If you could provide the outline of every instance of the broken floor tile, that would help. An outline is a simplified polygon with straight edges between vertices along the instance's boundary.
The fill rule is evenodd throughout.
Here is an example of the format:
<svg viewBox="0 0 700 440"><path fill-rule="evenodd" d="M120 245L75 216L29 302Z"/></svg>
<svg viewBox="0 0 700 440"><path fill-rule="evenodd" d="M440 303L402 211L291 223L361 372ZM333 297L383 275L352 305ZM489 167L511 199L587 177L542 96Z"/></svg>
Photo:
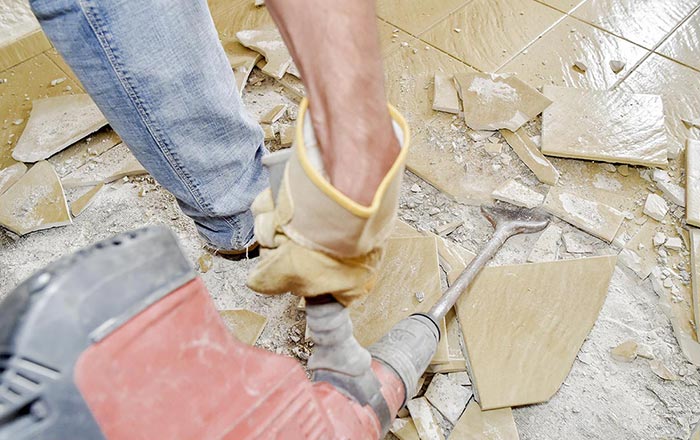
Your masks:
<svg viewBox="0 0 700 440"><path fill-rule="evenodd" d="M550 189L543 206L545 210L551 214L581 229L586 232L610 243L614 238L625 217L617 210L609 206L599 202L582 198L570 193L563 192L558 188L554 187Z"/></svg>
<svg viewBox="0 0 700 440"><path fill-rule="evenodd" d="M421 440L444 440L443 433L432 412L431 407L426 398L421 397L407 401L406 405L412 418Z"/></svg>
<svg viewBox="0 0 700 440"><path fill-rule="evenodd" d="M463 386L467 386L471 385L471 381L467 373L468 372L456 372L454 373L449 373L447 374L448 378L458 384Z"/></svg>
<svg viewBox="0 0 700 440"><path fill-rule="evenodd" d="M76 217L82 213L94 200L96 196L104 186L104 184L100 183L86 192L70 204L70 209L73 217Z"/></svg>
<svg viewBox="0 0 700 440"><path fill-rule="evenodd" d="M214 263L213 257L211 253L205 252L198 258L197 263L198 268L201 273L207 273L213 267ZM300 309L304 311L304 308ZM300 298L303 299L305 298ZM304 305L305 307L305 302Z"/></svg>
<svg viewBox="0 0 700 440"><path fill-rule="evenodd" d="M243 30L236 33L236 36L241 44L259 52L265 57L266 63L262 70L266 74L278 79L282 78L291 64L292 59L279 32L275 27L270 29Z"/></svg>
<svg viewBox="0 0 700 440"><path fill-rule="evenodd" d="M264 140L267 141L275 139L276 134L274 129L272 125L266 124L261 124L261 126L263 130L264 136Z"/></svg>
<svg viewBox="0 0 700 440"><path fill-rule="evenodd" d="M16 182L13 186L0 196L0 224L18 235L22 235L39 230L59 226L67 225L72 223L62 185L57 175L49 163L45 161L38 162Z"/></svg>
<svg viewBox="0 0 700 440"><path fill-rule="evenodd" d="M249 310L243 309L233 309L231 310L220 310L219 314L229 330L239 341L249 345L254 345L264 329L268 319L264 316Z"/></svg>
<svg viewBox="0 0 700 440"><path fill-rule="evenodd" d="M405 418L396 418L393 422L390 428L390 432L394 435L400 440L421 440L415 425L413 421L409 416Z"/></svg>
<svg viewBox="0 0 700 440"><path fill-rule="evenodd" d="M472 395L471 390L453 381L444 374L436 374L433 378L424 395L424 396L450 423L455 424L462 413Z"/></svg>
<svg viewBox="0 0 700 440"><path fill-rule="evenodd" d="M435 227L435 233L440 236L445 236L450 234L453 232L463 224L464 224L464 220L457 220L452 222L451 222Z"/></svg>
<svg viewBox="0 0 700 440"><path fill-rule="evenodd" d="M270 124L274 123L281 118L284 114L287 108L287 104L278 104L272 108L267 112L260 118L260 123L266 124Z"/></svg>
<svg viewBox="0 0 700 440"><path fill-rule="evenodd" d="M436 73L434 79L434 87L433 110L456 114L460 112L461 109L459 97L451 75Z"/></svg>
<svg viewBox="0 0 700 440"><path fill-rule="evenodd" d="M54 168L57 174L62 178L69 174L90 160L102 154L122 142L119 136L110 127L106 127L77 142L49 158L47 160Z"/></svg>
<svg viewBox="0 0 700 440"><path fill-rule="evenodd" d="M664 245L666 248L674 250L679 250L683 248L683 242L681 238L679 237L668 237Z"/></svg>
<svg viewBox="0 0 700 440"><path fill-rule="evenodd" d="M662 192L667 199L678 206L685 207L685 200L686 192L684 188L669 181L661 180L656 182L657 186Z"/></svg>
<svg viewBox="0 0 700 440"><path fill-rule="evenodd" d="M690 268L692 293L691 298L692 302L691 307L693 311L693 315L696 323L700 323L700 229L690 228Z"/></svg>
<svg viewBox="0 0 700 440"><path fill-rule="evenodd" d="M527 258L527 262L536 263L558 260L559 245L562 232L561 228L554 224L550 223L544 231L540 235L534 245Z"/></svg>
<svg viewBox="0 0 700 440"><path fill-rule="evenodd" d="M512 179L506 182L492 193L492 197L495 199L507 202L514 205L531 209L536 207L542 204L545 197L541 194Z"/></svg>
<svg viewBox="0 0 700 440"><path fill-rule="evenodd" d="M32 110L27 124L11 155L15 160L25 162L36 162L47 158L58 152L107 124L106 120L98 108L87 94L77 94L34 100L32 104Z"/></svg>
<svg viewBox="0 0 700 440"><path fill-rule="evenodd" d="M262 58L261 54L245 47L235 40L222 41L224 50L234 74L239 95L241 97L249 77L254 67Z"/></svg>
<svg viewBox="0 0 700 440"><path fill-rule="evenodd" d="M584 254L593 252L593 248L590 242L585 239L580 233L573 232L569 232L562 235L562 239L566 252L576 254Z"/></svg>
<svg viewBox="0 0 700 440"><path fill-rule="evenodd" d="M559 178L559 173L549 160L543 156L539 149L529 137L523 128L513 132L506 130L501 130L501 134L514 151L523 162L535 175L541 182L550 185L555 185Z"/></svg>
<svg viewBox="0 0 700 440"><path fill-rule="evenodd" d="M280 129L280 143L281 147L287 147L292 145L296 131L296 127L293 125L287 125Z"/></svg>
<svg viewBox="0 0 700 440"><path fill-rule="evenodd" d="M616 60L612 60L608 63L612 71L616 74L620 73L620 72L625 68L626 64L624 61Z"/></svg>
<svg viewBox="0 0 700 440"><path fill-rule="evenodd" d="M644 224L634 236L625 244L624 248L620 253L619 261L636 273L640 279L646 279L649 275L656 264L657 254L654 248L654 239L657 229L661 226L658 222L651 220Z"/></svg>
<svg viewBox="0 0 700 440"><path fill-rule="evenodd" d="M677 380L679 379L677 375L669 370L668 367L659 360L649 360L649 365L651 370L660 378L669 381Z"/></svg>
<svg viewBox="0 0 700 440"><path fill-rule="evenodd" d="M449 440L518 440L519 437L513 416L511 408L503 408L486 411L482 411L479 405L476 401L472 400L467 407L463 414L455 425L449 437Z"/></svg>
<svg viewBox="0 0 700 440"><path fill-rule="evenodd" d="M469 72L455 74L454 79L458 86L459 95L463 103L465 123L473 130L488 130L507 129L515 132L526 122L532 119L540 113L551 104L550 100L528 85L512 75L503 75Z"/></svg>
<svg viewBox="0 0 700 440"><path fill-rule="evenodd" d="M688 139L686 150L686 215L687 223L700 228L700 141Z"/></svg>
<svg viewBox="0 0 700 440"><path fill-rule="evenodd" d="M7 190L15 183L26 173L27 169L26 165L22 163L15 163L15 164L3 169L0 169L0 195L4 193Z"/></svg>
<svg viewBox="0 0 700 440"><path fill-rule="evenodd" d="M447 363L431 364L425 372L434 374L441 373L445 374L446 373L461 372L466 371L466 363L465 359L453 360L455 359L450 359Z"/></svg>
<svg viewBox="0 0 700 440"><path fill-rule="evenodd" d="M629 340L622 343L615 347L610 351L611 357L617 361L622 362L628 363L633 361L637 356L637 351L638 345L634 340Z"/></svg>
<svg viewBox="0 0 700 440"><path fill-rule="evenodd" d="M469 289L457 302L457 312L465 340L474 392L483 409L490 409L537 403L549 400L560 387L567 375L582 344L596 320L607 293L616 262L615 255L553 262L484 268Z"/></svg>
<svg viewBox="0 0 700 440"><path fill-rule="evenodd" d="M648 195L643 208L643 213L652 218L658 221L662 221L668 212L669 208L667 202L661 197L652 193Z"/></svg>
<svg viewBox="0 0 700 440"><path fill-rule="evenodd" d="M544 86L543 93L554 102L544 111L542 119L542 154L571 158L651 166L665 166L667 162L668 135L665 127L663 103L660 96L636 94L616 91L599 91L550 86Z"/></svg>
<svg viewBox="0 0 700 440"><path fill-rule="evenodd" d="M109 183L124 177L146 174L146 171L131 153L125 144L123 143L112 148L79 168L62 179L63 185L67 188L71 188L96 185L100 183Z"/></svg>

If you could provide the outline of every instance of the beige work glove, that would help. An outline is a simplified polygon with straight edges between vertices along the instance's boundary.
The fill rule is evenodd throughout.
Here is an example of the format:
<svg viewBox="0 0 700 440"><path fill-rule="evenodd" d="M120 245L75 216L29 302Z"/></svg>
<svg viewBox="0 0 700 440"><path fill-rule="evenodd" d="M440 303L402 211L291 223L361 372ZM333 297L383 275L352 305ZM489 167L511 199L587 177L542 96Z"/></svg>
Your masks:
<svg viewBox="0 0 700 440"><path fill-rule="evenodd" d="M395 220L409 137L407 125L403 118L393 107L389 107L397 137L401 146L401 152L378 188L371 205L363 206L347 197L331 185L325 172L307 109L309 103L304 99L300 106L292 153L286 164L276 201L273 201L272 191L268 188L257 196L252 206L255 217L255 235L261 247L259 262L248 278L248 286L258 292L268 294L291 292L299 296L310 297L331 293L343 306L368 293L373 288L386 240L392 231Z"/></svg>

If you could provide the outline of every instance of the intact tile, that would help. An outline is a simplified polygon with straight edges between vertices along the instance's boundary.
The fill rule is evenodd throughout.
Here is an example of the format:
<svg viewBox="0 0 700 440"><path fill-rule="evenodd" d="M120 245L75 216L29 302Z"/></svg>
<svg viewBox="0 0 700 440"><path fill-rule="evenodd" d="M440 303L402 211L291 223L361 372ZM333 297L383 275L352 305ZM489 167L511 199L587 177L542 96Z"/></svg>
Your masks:
<svg viewBox="0 0 700 440"><path fill-rule="evenodd" d="M43 229L71 224L72 222L61 183L56 173L48 162L42 161L36 164L17 181L13 186L0 196L0 224L16 234L21 235Z"/></svg>
<svg viewBox="0 0 700 440"><path fill-rule="evenodd" d="M109 183L124 177L146 174L147 172L130 152L124 143L114 147L80 167L62 179L63 185L67 188L71 188L96 185L100 183Z"/></svg>
<svg viewBox="0 0 700 440"><path fill-rule="evenodd" d="M615 91L597 91L551 86L544 86L543 93L554 102L544 111L542 119L542 154L553 156L649 166L665 166L667 162L667 152L668 140L664 117L663 102L659 95L633 94Z"/></svg>
<svg viewBox="0 0 700 440"><path fill-rule="evenodd" d="M511 408L504 408L487 411L482 411L479 405L476 401L472 400L467 407L462 416L455 425L448 440L518 440L519 437L513 416Z"/></svg>
<svg viewBox="0 0 700 440"><path fill-rule="evenodd" d="M436 1L414 0L379 0L376 5L377 15L384 20L416 36L420 35L424 31L440 21L446 17L452 12L469 2L469 0L446 0Z"/></svg>
<svg viewBox="0 0 700 440"><path fill-rule="evenodd" d="M549 160L545 157L523 129L519 129L515 133L508 130L501 130L501 133L508 144L523 162L535 175L541 182L550 185L555 185L559 178L559 173Z"/></svg>
<svg viewBox="0 0 700 440"><path fill-rule="evenodd" d="M451 14L434 27L422 34L421 38L478 70L485 72L494 71L534 41L565 15L562 13L532 0L473 0L464 7ZM460 28L460 33L454 30Z"/></svg>
<svg viewBox="0 0 700 440"><path fill-rule="evenodd" d="M434 77L434 95L432 108L437 111L439 111L456 114L460 113L461 107L459 97L452 76L436 73Z"/></svg>
<svg viewBox="0 0 700 440"><path fill-rule="evenodd" d="M536 0L542 3L548 5L565 13L570 13L586 1L587 0Z"/></svg>
<svg viewBox="0 0 700 440"><path fill-rule="evenodd" d="M587 22L618 36L640 45L648 49L653 49L678 24L690 13L697 4L694 0L678 0L671 2L663 0L649 0L641 2L634 0L588 0L570 14L583 21Z"/></svg>
<svg viewBox="0 0 700 440"><path fill-rule="evenodd" d="M603 90L612 88L618 80L631 70L640 59L648 54L648 50L568 16L524 51L519 54L498 70L500 72L517 74L519 78L534 87L549 85L565 86L586 89ZM627 67L617 74L609 68L609 60L623 61ZM584 75L572 68L576 61L582 61L588 67Z"/></svg>
<svg viewBox="0 0 700 440"><path fill-rule="evenodd" d="M471 377L475 387L475 395L484 410L543 402L549 400L559 388L566 377L582 344L596 320L606 296L616 259L615 255L599 257L531 264L485 268L457 303L457 311L465 339Z"/></svg>
<svg viewBox="0 0 700 440"><path fill-rule="evenodd" d="M409 416L404 418L396 418L393 422L390 428L390 432L394 435L400 440L421 440L415 425L413 421Z"/></svg>
<svg viewBox="0 0 700 440"><path fill-rule="evenodd" d="M94 200L97 194L101 191L105 184L100 183L89 190L70 204L70 209L73 217L76 217L82 213Z"/></svg>
<svg viewBox="0 0 700 440"><path fill-rule="evenodd" d="M267 322L267 317L246 309L233 309L231 310L220 310L219 314L229 330L239 341L249 345L254 345L264 329Z"/></svg>
<svg viewBox="0 0 700 440"><path fill-rule="evenodd" d="M108 123L91 98L86 94L79 94L34 100L32 104L32 110L27 124L13 151L12 157L17 161L28 162L36 162L47 158L97 130Z"/></svg>
<svg viewBox="0 0 700 440"><path fill-rule="evenodd" d="M291 56L279 32L275 27L270 29L243 30L236 33L236 37L243 46L250 48L259 52L265 57L266 63L262 69L263 72L275 78L280 79L282 78L291 64L292 60Z"/></svg>
<svg viewBox="0 0 700 440"><path fill-rule="evenodd" d="M281 118L284 114L287 108L287 104L278 104L261 116L260 122L266 124L270 124L274 123Z"/></svg>
<svg viewBox="0 0 700 440"><path fill-rule="evenodd" d="M692 140L688 139L686 150L686 219L688 224L698 227L700 227L700 141Z"/></svg>
<svg viewBox="0 0 700 440"><path fill-rule="evenodd" d="M436 374L430 383L424 395L424 396L450 423L455 424L472 396L471 390L455 382L444 374Z"/></svg>
<svg viewBox="0 0 700 440"><path fill-rule="evenodd" d="M597 201L585 199L576 195L562 191L554 186L548 193L543 206L546 211L575 226L586 232L610 243L614 238L624 219L623 215L616 209Z"/></svg>
<svg viewBox="0 0 700 440"><path fill-rule="evenodd" d="M265 27L274 27L274 22L267 9L256 7L252 1L246 0L208 0L207 2L216 28L222 41L234 41L236 32L246 29L255 29Z"/></svg>
<svg viewBox="0 0 700 440"><path fill-rule="evenodd" d="M421 41L416 39L404 31L380 18L377 18L377 23L382 55L386 55L400 48L405 48L411 50L425 49L425 43L421 44ZM406 43L409 45L402 45L402 43ZM406 3L404 0L402 3Z"/></svg>
<svg viewBox="0 0 700 440"><path fill-rule="evenodd" d="M421 440L444 440L443 433L432 412L431 407L426 398L421 397L407 401L406 405L412 418Z"/></svg>
<svg viewBox="0 0 700 440"><path fill-rule="evenodd" d="M668 37L664 42L656 51L657 52L693 68L700 70L700 54L698 54L698 47L700 47L700 13L696 10L692 16ZM685 1L675 2L685 6L686 3L695 3L688 0ZM672 7L667 4L666 9Z"/></svg>
<svg viewBox="0 0 700 440"><path fill-rule="evenodd" d="M0 6L0 71L9 68L26 60L50 48L51 44L41 30L38 22L26 1L22 0L4 0Z"/></svg>
<svg viewBox="0 0 700 440"><path fill-rule="evenodd" d="M549 99L514 76L471 72L454 74L455 81L458 85L458 89L463 105L465 122L472 130L491 130L506 129L515 131L525 123L539 114L552 103Z"/></svg>
<svg viewBox="0 0 700 440"><path fill-rule="evenodd" d="M492 193L492 196L496 199L518 206L530 209L534 208L542 204L545 196L512 179L510 179Z"/></svg>
<svg viewBox="0 0 700 440"><path fill-rule="evenodd" d="M15 183L26 173L27 169L26 165L22 163L17 163L15 164L3 169L0 169L0 195L4 193L7 190Z"/></svg>
<svg viewBox="0 0 700 440"><path fill-rule="evenodd" d="M553 261L557 260L559 255L559 249L562 233L562 229L558 226L552 223L550 223L537 239L527 258L527 262L534 263Z"/></svg>

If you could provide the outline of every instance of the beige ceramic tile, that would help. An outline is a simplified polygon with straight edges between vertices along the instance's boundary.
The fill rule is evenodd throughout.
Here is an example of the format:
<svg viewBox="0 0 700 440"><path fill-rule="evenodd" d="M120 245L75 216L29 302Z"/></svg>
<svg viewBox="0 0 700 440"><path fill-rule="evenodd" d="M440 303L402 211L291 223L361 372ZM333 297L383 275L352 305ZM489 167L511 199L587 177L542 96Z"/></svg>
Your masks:
<svg viewBox="0 0 700 440"><path fill-rule="evenodd" d="M443 374L457 372L463 372L467 371L466 363L465 359L452 359L446 363L435 364L431 364L426 371L426 373L435 374Z"/></svg>
<svg viewBox="0 0 700 440"><path fill-rule="evenodd" d="M101 155L94 159L95 163L89 162L83 165L62 179L63 185L67 188L73 188L98 185L100 183L109 183L124 177L146 174L146 171L131 153L128 149L126 145L122 143L110 149Z"/></svg>
<svg viewBox="0 0 700 440"><path fill-rule="evenodd" d="M559 388L566 377L582 344L596 320L607 293L609 282L615 267L616 256L599 257L531 264L485 268L468 291L457 301L457 311L464 335L474 389L482 408L486 410L548 401Z"/></svg>
<svg viewBox="0 0 700 440"><path fill-rule="evenodd" d="M260 123L271 124L275 122L284 115L287 108L287 104L278 104L272 108L267 112L260 117Z"/></svg>
<svg viewBox="0 0 700 440"><path fill-rule="evenodd" d="M634 94L616 91L595 91L553 86L544 86L543 93L554 102L544 111L542 119L542 151L545 155L647 166L666 166L668 138L664 118L663 102L659 95Z"/></svg>
<svg viewBox="0 0 700 440"><path fill-rule="evenodd" d="M454 74L454 79L458 87L459 95L463 104L465 122L472 130L491 130L506 129L515 131L528 121L538 115L552 103L549 99L514 76L510 75L501 75L472 72Z"/></svg>
<svg viewBox="0 0 700 440"><path fill-rule="evenodd" d="M264 329L268 319L264 316L246 309L219 310L219 314L229 330L239 341L249 345L254 345Z"/></svg>
<svg viewBox="0 0 700 440"><path fill-rule="evenodd" d="M686 219L688 224L698 227L700 227L700 141L689 139L686 148Z"/></svg>
<svg viewBox="0 0 700 440"><path fill-rule="evenodd" d="M599 201L586 199L570 193L565 192L558 188L554 187L549 191L543 206L546 211L575 226L590 234L608 242L612 241L625 218L619 211Z"/></svg>
<svg viewBox="0 0 700 440"><path fill-rule="evenodd" d="M59 226L67 225L72 223L63 189L60 180L49 163L44 160L36 164L18 181L0 197L0 225L17 234L22 235L39 230Z"/></svg>
<svg viewBox="0 0 700 440"><path fill-rule="evenodd" d="M513 179L510 179L492 193L492 197L497 200L503 201L514 205L531 209L541 205L544 200L544 195L524 185Z"/></svg>
<svg viewBox="0 0 700 440"><path fill-rule="evenodd" d="M487 411L482 411L479 405L476 401L472 400L467 407L463 414L455 425L448 440L518 440L519 437L513 416L511 408L504 408Z"/></svg>
<svg viewBox="0 0 700 440"><path fill-rule="evenodd" d="M67 76L46 54L41 54L7 70L0 72L0 78L8 80L0 86L0 141L0 169L4 168L17 162L11 156L12 150L27 123L32 106L32 100L42 98L71 94L80 89L79 85L69 78L58 86L50 86L51 80ZM65 90L69 85L73 91Z"/></svg>
<svg viewBox="0 0 700 440"><path fill-rule="evenodd" d="M405 418L399 418L395 419L389 431L400 440L421 440L415 425L413 421L409 416Z"/></svg>
<svg viewBox="0 0 700 440"><path fill-rule="evenodd" d="M549 185L555 185L559 178L559 173L549 160L543 156L538 148L523 129L514 132L507 130L501 130L501 134L514 151L523 162L536 176L540 181Z"/></svg>
<svg viewBox="0 0 700 440"><path fill-rule="evenodd" d="M420 35L424 31L444 18L452 12L471 1L469 0L377 0L377 15L388 22L416 36Z"/></svg>
<svg viewBox="0 0 700 440"><path fill-rule="evenodd" d="M45 35L41 30L36 30L16 40L8 45L0 45L0 70L8 69L21 63L51 48L51 44Z"/></svg>
<svg viewBox="0 0 700 440"><path fill-rule="evenodd" d="M481 72L493 72L539 37L550 27L563 17L562 13L532 0L473 0L422 35L422 39L463 61ZM454 30L459 28L460 32Z"/></svg>
<svg viewBox="0 0 700 440"><path fill-rule="evenodd" d="M475 255L458 244L441 237L436 237L440 262L441 266L447 275L448 284L452 284L475 256Z"/></svg>
<svg viewBox="0 0 700 440"><path fill-rule="evenodd" d="M572 12L576 8L585 2L587 0L536 0L542 3L548 5L557 9L563 12L568 13Z"/></svg>
<svg viewBox="0 0 700 440"><path fill-rule="evenodd" d="M649 53L646 49L568 16L536 42L498 70L503 73L515 73L521 79L533 87L540 87L544 85L554 85L599 90L609 89L629 71L644 56ZM626 63L626 68L616 75L609 66L610 60L619 60ZM587 67L586 73L581 73L573 69L573 64L577 61L582 61Z"/></svg>
<svg viewBox="0 0 700 440"><path fill-rule="evenodd" d="M3 169L0 169L0 195L4 193L7 190L15 183L26 173L27 169L26 165L22 163L17 163L15 164Z"/></svg>
<svg viewBox="0 0 700 440"><path fill-rule="evenodd" d="M434 95L432 108L435 110L449 113L458 114L461 109L460 101L456 87L452 76L439 73L436 73L434 79Z"/></svg>
<svg viewBox="0 0 700 440"><path fill-rule="evenodd" d="M700 69L700 54L697 53L700 46L700 10L696 10L693 15L674 32L670 36L657 50L657 52L696 69ZM690 3L688 1L680 3Z"/></svg>
<svg viewBox="0 0 700 440"><path fill-rule="evenodd" d="M77 217L94 201L97 195L102 189L105 186L102 182L87 191L77 199L70 203L70 209L73 217Z"/></svg>
<svg viewBox="0 0 700 440"><path fill-rule="evenodd" d="M29 3L24 0L4 0L0 7L0 47L10 45L16 41L40 29L39 23L30 9Z"/></svg>
<svg viewBox="0 0 700 440"><path fill-rule="evenodd" d="M562 241L562 229L556 224L550 223L546 228L539 236L528 255L526 262L537 263L555 261L558 259L560 246Z"/></svg>
<svg viewBox="0 0 700 440"><path fill-rule="evenodd" d="M697 4L696 0L675 0L671 2L664 0L648 0L644 1L632 0L588 0L573 12L573 16L649 49L653 49L666 35L690 13Z"/></svg>
<svg viewBox="0 0 700 440"><path fill-rule="evenodd" d="M443 440L444 438L441 428L434 416L431 409L431 406L424 397L420 397L408 401L406 405L410 413L421 440Z"/></svg>
<svg viewBox="0 0 700 440"><path fill-rule="evenodd" d="M378 18L377 23L382 54L385 56L397 49L401 47L411 47L411 49L425 49L425 45L407 33L397 27ZM407 45L402 46L402 43L406 43Z"/></svg>
<svg viewBox="0 0 700 440"><path fill-rule="evenodd" d="M669 157L673 158L682 150L688 137L697 137L682 123L681 119L693 119L700 116L700 72L696 71L656 54L652 54L617 87L620 90L634 93L657 94L661 95L664 103L665 121L672 138L669 144ZM684 87L678 87L681 83Z"/></svg>
<svg viewBox="0 0 700 440"><path fill-rule="evenodd" d="M51 156L106 125L107 121L90 97L86 94L79 94L34 100L32 104L32 110L27 124L13 151L12 157L18 161L33 163Z"/></svg>
<svg viewBox="0 0 700 440"><path fill-rule="evenodd" d="M235 34L239 31L249 29L255 29L267 26L274 26L274 22L268 12L266 7L255 7L254 2L246 0L208 0L208 3L210 11L221 40L226 41L235 40Z"/></svg>
<svg viewBox="0 0 700 440"><path fill-rule="evenodd" d="M285 45L279 32L276 28L263 29L243 30L236 33L236 37L242 45L257 51L262 54L265 58L266 63L262 69L263 72L275 78L280 79L284 76L292 61L291 56Z"/></svg>
<svg viewBox="0 0 700 440"><path fill-rule="evenodd" d="M235 79L238 92L241 96L251 73L256 64L262 59L262 55L241 45L238 41L230 41L223 44L224 50L228 59L234 74Z"/></svg>
<svg viewBox="0 0 700 440"><path fill-rule="evenodd" d="M92 159L102 154L122 142L118 135L108 126L83 139L60 152L47 159L52 165L60 177L64 177Z"/></svg>
<svg viewBox="0 0 700 440"><path fill-rule="evenodd" d="M653 238L660 226L658 222L652 219L650 219L643 224L639 230L625 245L625 247L620 254L620 262L624 264L636 273L639 278L646 279L649 275L656 264L658 256L658 252L653 243Z"/></svg>
<svg viewBox="0 0 700 440"><path fill-rule="evenodd" d="M445 374L436 374L433 377L424 394L424 396L435 409L446 419L452 424L456 423L472 396L471 390L454 381Z"/></svg>
<svg viewBox="0 0 700 440"><path fill-rule="evenodd" d="M692 302L693 316L696 323L700 323L700 229L690 228L690 264L692 295L691 294Z"/></svg>

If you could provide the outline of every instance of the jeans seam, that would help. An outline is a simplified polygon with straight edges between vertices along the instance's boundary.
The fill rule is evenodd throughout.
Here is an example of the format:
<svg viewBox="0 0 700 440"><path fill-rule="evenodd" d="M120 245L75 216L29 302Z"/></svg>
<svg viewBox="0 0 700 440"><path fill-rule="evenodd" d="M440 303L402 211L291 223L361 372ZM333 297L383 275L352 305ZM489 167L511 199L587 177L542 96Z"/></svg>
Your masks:
<svg viewBox="0 0 700 440"><path fill-rule="evenodd" d="M100 17L92 12L93 7L87 4L87 0L79 0L78 3L87 21L120 83L130 99L151 137L166 160L185 185L195 202L202 211L210 215L214 215L211 205L203 199L192 176L182 166L180 160L169 152L167 140L162 138L157 128L150 126L150 113L139 97L138 93L126 74L120 70L118 60L105 36L108 33L101 24ZM235 231L236 241L240 241L241 235L239 219L222 216L221 219Z"/></svg>

